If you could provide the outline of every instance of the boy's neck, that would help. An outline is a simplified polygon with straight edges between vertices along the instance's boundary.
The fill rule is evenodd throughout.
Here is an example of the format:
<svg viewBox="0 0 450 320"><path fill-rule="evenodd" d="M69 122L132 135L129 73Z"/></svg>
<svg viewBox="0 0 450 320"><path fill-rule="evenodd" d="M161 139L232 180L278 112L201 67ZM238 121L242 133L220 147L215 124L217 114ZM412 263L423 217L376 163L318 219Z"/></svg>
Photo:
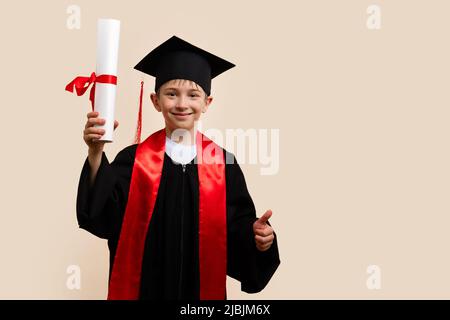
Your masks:
<svg viewBox="0 0 450 320"><path fill-rule="evenodd" d="M190 131L185 130L184 133L181 134L177 132L178 134L171 136L173 131L169 129L166 127L166 137L170 139L171 141L184 145L194 145L195 143L196 137L194 134L195 131L193 127Z"/></svg>

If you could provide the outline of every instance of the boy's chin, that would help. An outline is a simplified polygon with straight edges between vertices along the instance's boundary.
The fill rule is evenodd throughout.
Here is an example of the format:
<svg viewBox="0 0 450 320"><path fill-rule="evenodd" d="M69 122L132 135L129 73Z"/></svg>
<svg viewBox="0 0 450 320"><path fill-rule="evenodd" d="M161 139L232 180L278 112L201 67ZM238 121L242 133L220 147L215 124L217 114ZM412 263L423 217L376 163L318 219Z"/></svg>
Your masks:
<svg viewBox="0 0 450 320"><path fill-rule="evenodd" d="M177 129L190 131L194 129L194 123L186 123L180 122L178 123L174 123L170 126L174 129L172 130L176 130Z"/></svg>

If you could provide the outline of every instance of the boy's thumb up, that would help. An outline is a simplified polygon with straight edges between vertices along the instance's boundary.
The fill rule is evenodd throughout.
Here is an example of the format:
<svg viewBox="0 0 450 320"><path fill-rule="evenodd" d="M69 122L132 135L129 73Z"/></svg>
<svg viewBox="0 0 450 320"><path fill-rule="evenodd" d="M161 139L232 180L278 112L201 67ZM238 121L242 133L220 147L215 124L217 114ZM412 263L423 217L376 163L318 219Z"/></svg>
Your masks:
<svg viewBox="0 0 450 320"><path fill-rule="evenodd" d="M260 217L255 223L255 227L258 228L262 228L266 225L268 220L269 220L272 215L272 209L271 211L270 209L266 211L263 216Z"/></svg>

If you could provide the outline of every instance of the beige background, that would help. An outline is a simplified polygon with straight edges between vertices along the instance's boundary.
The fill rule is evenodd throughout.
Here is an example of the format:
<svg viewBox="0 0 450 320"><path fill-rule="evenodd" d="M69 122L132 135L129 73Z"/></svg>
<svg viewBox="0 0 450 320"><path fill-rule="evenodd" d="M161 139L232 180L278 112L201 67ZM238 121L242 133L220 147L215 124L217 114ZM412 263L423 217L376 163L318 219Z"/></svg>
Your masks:
<svg viewBox="0 0 450 320"><path fill-rule="evenodd" d="M280 169L277 175L261 176L259 165L242 165L259 216L268 208L273 209L272 223L278 235L282 263L267 288L260 294L250 295L240 292L237 281L228 280L229 297L233 299L392 298L450 298L449 208L450 177L448 76L450 72L448 35L450 2L444 0L424 1L311 0L307 1L77 1L3 1L0 22L1 42L0 76L2 122L0 134L2 138L0 253L0 298L51 299L103 299L106 294L108 259L107 243L78 228L75 213L75 203L79 174L88 151L81 137L86 115L90 108L87 96L77 97L64 91L65 85L77 75L89 75L95 68L96 19L100 17L117 18L122 22L116 119L120 122L114 142L105 148L111 161L118 151L131 143L135 128L140 79L146 80L146 96L153 90L153 79L133 70L133 66L151 49L174 34L238 64L235 68L212 81L214 103L203 119L204 128L280 129ZM163 120L146 99L144 104L143 137L162 127ZM380 4L382 12L382 30L368 30L366 8L372 4ZM81 7L81 30L70 30L66 27L67 7L73 3ZM66 286L68 265L78 265L81 269L81 290L69 290ZM381 268L381 290L368 290L366 267L373 264Z"/></svg>

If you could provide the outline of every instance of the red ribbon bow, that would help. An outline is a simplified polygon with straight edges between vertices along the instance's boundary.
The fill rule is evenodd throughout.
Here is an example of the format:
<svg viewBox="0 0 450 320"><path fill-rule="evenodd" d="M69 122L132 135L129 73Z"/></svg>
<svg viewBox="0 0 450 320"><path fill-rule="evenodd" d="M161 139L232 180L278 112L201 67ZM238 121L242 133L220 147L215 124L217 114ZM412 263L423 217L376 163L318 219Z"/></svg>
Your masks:
<svg viewBox="0 0 450 320"><path fill-rule="evenodd" d="M91 73L90 77L80 77L82 76L77 77L66 86L66 91L73 92L74 87L78 96L82 96L92 83L93 85L90 91L90 96L89 100L91 101L92 106L92 110L94 110L95 91L95 87L96 83L105 83L117 85L117 77L113 75L102 75L96 76L95 72Z"/></svg>

